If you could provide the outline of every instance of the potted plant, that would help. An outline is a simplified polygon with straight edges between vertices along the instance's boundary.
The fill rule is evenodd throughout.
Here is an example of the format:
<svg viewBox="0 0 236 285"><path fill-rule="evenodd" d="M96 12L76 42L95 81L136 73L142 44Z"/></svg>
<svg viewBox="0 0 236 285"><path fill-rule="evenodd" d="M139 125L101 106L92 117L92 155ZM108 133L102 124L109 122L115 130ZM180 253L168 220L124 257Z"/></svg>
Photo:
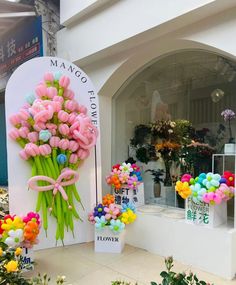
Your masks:
<svg viewBox="0 0 236 285"><path fill-rule="evenodd" d="M157 198L161 196L161 182L165 182L164 181L163 177L164 171L163 169L156 169L158 170L153 169L149 169L147 170L146 171L146 172L150 172L150 173L153 177L154 185L153 189L154 193L154 197Z"/></svg>

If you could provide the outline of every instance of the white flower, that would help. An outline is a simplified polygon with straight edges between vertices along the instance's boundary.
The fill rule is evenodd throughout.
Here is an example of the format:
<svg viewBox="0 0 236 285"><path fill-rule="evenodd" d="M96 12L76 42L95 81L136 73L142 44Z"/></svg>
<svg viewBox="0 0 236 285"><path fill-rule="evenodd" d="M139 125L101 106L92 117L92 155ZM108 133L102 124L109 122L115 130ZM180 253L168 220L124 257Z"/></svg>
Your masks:
<svg viewBox="0 0 236 285"><path fill-rule="evenodd" d="M169 128L168 133L173 133L173 131L174 130L170 129Z"/></svg>
<svg viewBox="0 0 236 285"><path fill-rule="evenodd" d="M8 236L6 240L5 241L6 244L10 247L15 247L20 245L20 244L23 240L23 231L22 229L19 229L15 230L11 230L8 232Z"/></svg>
<svg viewBox="0 0 236 285"><path fill-rule="evenodd" d="M170 125L173 129L176 125L176 123L172 121L171 120Z"/></svg>
<svg viewBox="0 0 236 285"><path fill-rule="evenodd" d="M133 172L133 168L132 168L130 163L128 163L126 164L125 162L123 163L122 164L119 168L122 172L130 173Z"/></svg>

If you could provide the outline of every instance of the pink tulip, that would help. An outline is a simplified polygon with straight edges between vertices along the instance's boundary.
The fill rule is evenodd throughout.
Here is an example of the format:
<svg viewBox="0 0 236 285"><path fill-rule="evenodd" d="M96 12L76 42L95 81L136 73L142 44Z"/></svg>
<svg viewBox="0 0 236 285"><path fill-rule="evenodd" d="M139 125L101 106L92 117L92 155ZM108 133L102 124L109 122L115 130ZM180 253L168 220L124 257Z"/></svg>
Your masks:
<svg viewBox="0 0 236 285"><path fill-rule="evenodd" d="M40 85L37 86L35 90L36 94L38 97L39 98L45 97L47 94L47 89L45 85L40 84Z"/></svg>
<svg viewBox="0 0 236 285"><path fill-rule="evenodd" d="M18 129L14 128L10 130L9 133L9 137L14 140L18 140L16 139L20 138L20 134Z"/></svg>
<svg viewBox="0 0 236 285"><path fill-rule="evenodd" d="M63 136L67 136L68 135L70 130L68 126L69 125L64 124L60 124L59 127L59 131Z"/></svg>
<svg viewBox="0 0 236 285"><path fill-rule="evenodd" d="M61 76L61 77L59 81L59 85L64 88L66 89L69 85L70 84L70 80L69 77L65 76Z"/></svg>
<svg viewBox="0 0 236 285"><path fill-rule="evenodd" d="M25 127L30 128L31 127L29 123L25 121L22 121L21 123L22 127Z"/></svg>
<svg viewBox="0 0 236 285"><path fill-rule="evenodd" d="M22 159L24 160L28 160L30 158L30 154L29 156L23 148L22 150L20 150L19 154Z"/></svg>
<svg viewBox="0 0 236 285"><path fill-rule="evenodd" d="M52 102L54 107L55 112L59 113L58 112L62 109L62 103L55 101Z"/></svg>
<svg viewBox="0 0 236 285"><path fill-rule="evenodd" d="M69 114L66 112L62 110L61 109L58 113L58 119L62 122L67 122L67 121L69 118Z"/></svg>
<svg viewBox="0 0 236 285"><path fill-rule="evenodd" d="M29 131L30 130L26 127L22 127L18 130L20 135L22 138L27 138Z"/></svg>
<svg viewBox="0 0 236 285"><path fill-rule="evenodd" d="M90 154L89 150L86 150L81 148L81 149L78 150L77 154L79 159L83 160L87 158Z"/></svg>
<svg viewBox="0 0 236 285"><path fill-rule="evenodd" d="M54 77L52 73L48 72L44 74L44 80L49 82L53 82L54 81Z"/></svg>
<svg viewBox="0 0 236 285"><path fill-rule="evenodd" d="M21 123L21 119L19 115L20 114L14 114L15 115L11 115L9 118L10 123L14 126L16 126L20 124Z"/></svg>
<svg viewBox="0 0 236 285"><path fill-rule="evenodd" d="M60 148L64 150L67 150L69 146L69 140L67 139L64 139L60 140L58 145L59 147Z"/></svg>
<svg viewBox="0 0 236 285"><path fill-rule="evenodd" d="M35 144L33 143L29 143L25 145L25 152L29 155L34 157L35 156L40 155L39 147Z"/></svg>
<svg viewBox="0 0 236 285"><path fill-rule="evenodd" d="M47 123L46 126L47 129L52 130L56 130L57 129L57 125L52 123Z"/></svg>
<svg viewBox="0 0 236 285"><path fill-rule="evenodd" d="M67 100L65 103L65 109L66 109L72 112L77 110L78 106L78 103L74 100Z"/></svg>
<svg viewBox="0 0 236 285"><path fill-rule="evenodd" d="M54 96L53 101L56 102L60 102L62 105L64 101L63 97L59 96Z"/></svg>
<svg viewBox="0 0 236 285"><path fill-rule="evenodd" d="M51 148L49 144L42 144L44 145L40 145L39 148L40 154L44 156L47 156L51 154Z"/></svg>
<svg viewBox="0 0 236 285"><path fill-rule="evenodd" d="M74 92L72 90L69 89L65 90L65 91L63 95L66 99L73 100L75 96Z"/></svg>
<svg viewBox="0 0 236 285"><path fill-rule="evenodd" d="M57 89L54 87L48 87L47 90L47 97L51 99L55 97L56 95L57 97Z"/></svg>
<svg viewBox="0 0 236 285"><path fill-rule="evenodd" d="M29 114L28 110L24 109L20 109L19 113L19 117L24 121L27 121L30 117L30 112Z"/></svg>
<svg viewBox="0 0 236 285"><path fill-rule="evenodd" d="M28 137L27 135L29 141L32 143L36 143L38 141L39 137L38 132L32 132L28 133Z"/></svg>
<svg viewBox="0 0 236 285"><path fill-rule="evenodd" d="M71 154L69 159L69 163L74 164L76 164L78 161L78 156L75 154Z"/></svg>
<svg viewBox="0 0 236 285"><path fill-rule="evenodd" d="M34 130L38 132L40 132L42 130L46 129L46 125L44 123L40 122L39 122L33 126Z"/></svg>
<svg viewBox="0 0 236 285"><path fill-rule="evenodd" d="M77 111L78 113L82 113L86 115L87 113L87 108L86 107L82 105L78 105Z"/></svg>
<svg viewBox="0 0 236 285"><path fill-rule="evenodd" d="M73 124L75 123L76 119L78 114L74 113L70 113L72 114L69 114L68 123L72 125Z"/></svg>
<svg viewBox="0 0 236 285"><path fill-rule="evenodd" d="M49 141L51 147L56 148L58 147L60 140L60 138L55 136L52 136Z"/></svg>
<svg viewBox="0 0 236 285"><path fill-rule="evenodd" d="M79 146L79 145L76 141L72 140L70 140L69 143L69 150L72 152L74 152L78 150Z"/></svg>

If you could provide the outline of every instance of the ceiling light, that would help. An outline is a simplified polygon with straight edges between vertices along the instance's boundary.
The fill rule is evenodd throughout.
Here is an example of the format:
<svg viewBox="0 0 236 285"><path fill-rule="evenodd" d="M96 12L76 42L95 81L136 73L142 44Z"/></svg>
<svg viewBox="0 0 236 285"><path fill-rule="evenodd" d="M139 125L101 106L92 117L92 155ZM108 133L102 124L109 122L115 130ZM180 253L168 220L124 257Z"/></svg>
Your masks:
<svg viewBox="0 0 236 285"><path fill-rule="evenodd" d="M7 0L5 1L18 3L21 1L19 0Z"/></svg>
<svg viewBox="0 0 236 285"><path fill-rule="evenodd" d="M211 98L214 103L216 103L220 101L224 96L224 91L220 89L215 89L211 94Z"/></svg>

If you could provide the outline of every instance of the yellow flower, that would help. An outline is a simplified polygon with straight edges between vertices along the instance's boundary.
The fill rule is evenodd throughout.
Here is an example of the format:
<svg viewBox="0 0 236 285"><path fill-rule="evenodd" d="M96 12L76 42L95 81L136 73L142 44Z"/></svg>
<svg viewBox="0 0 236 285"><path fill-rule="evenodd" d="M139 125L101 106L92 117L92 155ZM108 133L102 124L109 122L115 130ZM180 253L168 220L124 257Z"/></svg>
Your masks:
<svg viewBox="0 0 236 285"><path fill-rule="evenodd" d="M178 193L183 199L187 199L191 194L192 192L188 182L185 182L177 181L175 188L175 189Z"/></svg>
<svg viewBox="0 0 236 285"><path fill-rule="evenodd" d="M130 209L126 210L128 211L122 213L121 217L121 221L125 224L129 224L134 222L136 218L136 214Z"/></svg>
<svg viewBox="0 0 236 285"><path fill-rule="evenodd" d="M15 216L13 221L9 218L2 224L1 228L6 231L7 231L7 232L11 230L22 229L24 228L24 223L20 217L16 216Z"/></svg>
<svg viewBox="0 0 236 285"><path fill-rule="evenodd" d="M6 269L8 273L14 272L18 271L18 262L13 260L11 261L10 261L5 265L4 266Z"/></svg>
<svg viewBox="0 0 236 285"><path fill-rule="evenodd" d="M17 249L16 247L15 254L17 256L18 256L22 254L22 248L18 247Z"/></svg>
<svg viewBox="0 0 236 285"><path fill-rule="evenodd" d="M3 251L1 247L0 248L0 257L3 256Z"/></svg>

